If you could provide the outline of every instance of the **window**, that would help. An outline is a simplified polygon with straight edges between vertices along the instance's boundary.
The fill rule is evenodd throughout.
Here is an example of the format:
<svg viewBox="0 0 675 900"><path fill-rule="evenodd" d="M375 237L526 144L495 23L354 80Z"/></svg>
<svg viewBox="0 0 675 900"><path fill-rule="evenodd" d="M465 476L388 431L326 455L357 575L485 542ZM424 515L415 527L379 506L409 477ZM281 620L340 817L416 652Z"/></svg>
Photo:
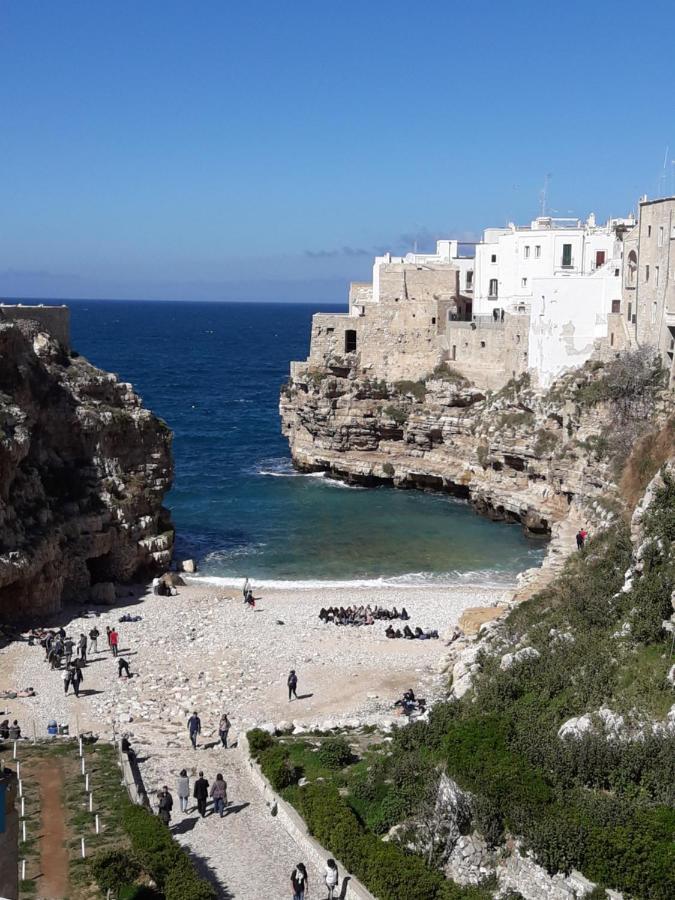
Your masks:
<svg viewBox="0 0 675 900"><path fill-rule="evenodd" d="M525 244L524 249L524 258L528 259L530 256L530 246Z"/></svg>
<svg viewBox="0 0 675 900"><path fill-rule="evenodd" d="M562 253L562 267L572 267L572 244L567 243L563 244Z"/></svg>
<svg viewBox="0 0 675 900"><path fill-rule="evenodd" d="M452 345L451 357L454 362L456 359L456 345Z"/></svg>
<svg viewBox="0 0 675 900"><path fill-rule="evenodd" d="M480 346L481 348L485 348L486 346L486 342L482 340L480 342Z"/></svg>
<svg viewBox="0 0 675 900"><path fill-rule="evenodd" d="M606 252L604 251L596 251L596 261L595 259L596 268L598 268L605 264Z"/></svg>
<svg viewBox="0 0 675 900"><path fill-rule="evenodd" d="M614 346L614 334L613 331L610 335L610 346Z"/></svg>
<svg viewBox="0 0 675 900"><path fill-rule="evenodd" d="M657 303L655 300L652 305L651 314L651 324L655 324L656 323L657 311Z"/></svg>
<svg viewBox="0 0 675 900"><path fill-rule="evenodd" d="M649 282L650 272L650 266L646 264L645 269L645 276L644 278L645 282Z"/></svg>
<svg viewBox="0 0 675 900"><path fill-rule="evenodd" d="M613 300L612 301L611 312L614 314L620 313L621 300L619 299L615 299Z"/></svg>
<svg viewBox="0 0 675 900"><path fill-rule="evenodd" d="M495 299L498 295L498 279L490 279L489 284L489 296Z"/></svg>
<svg viewBox="0 0 675 900"><path fill-rule="evenodd" d="M661 267L657 266L655 268L655 287L659 287L660 268Z"/></svg>
<svg viewBox="0 0 675 900"><path fill-rule="evenodd" d="M345 330L345 352L348 353L355 352L357 345L357 335L355 330Z"/></svg>
<svg viewBox="0 0 675 900"><path fill-rule="evenodd" d="M469 289L472 287L473 283L473 277L474 273L473 270L468 270L466 274L466 288Z"/></svg>
<svg viewBox="0 0 675 900"><path fill-rule="evenodd" d="M432 317L431 320L431 324L434 325L436 324L436 317Z"/></svg>
<svg viewBox="0 0 675 900"><path fill-rule="evenodd" d="M519 344L521 342L521 338L520 334L516 334L515 336L515 340L516 344Z"/></svg>
<svg viewBox="0 0 675 900"><path fill-rule="evenodd" d="M527 277L523 277L521 280L521 286L522 288L526 288L527 286Z"/></svg>
<svg viewBox="0 0 675 900"><path fill-rule="evenodd" d="M535 245L535 258L540 258L541 256L541 246L539 245Z"/></svg>
<svg viewBox="0 0 675 900"><path fill-rule="evenodd" d="M630 301L627 305L627 319L630 323L631 320L632 308L632 304Z"/></svg>
<svg viewBox="0 0 675 900"><path fill-rule="evenodd" d="M648 225L648 231L647 236L650 237L651 237L652 227L651 225Z"/></svg>
<svg viewBox="0 0 675 900"><path fill-rule="evenodd" d="M491 261L492 263L496 263L497 261L497 256L496 254L492 254L491 257Z"/></svg>
<svg viewBox="0 0 675 900"><path fill-rule="evenodd" d="M334 332L334 327L327 327L326 329L326 333L329 334L333 334Z"/></svg>
<svg viewBox="0 0 675 900"><path fill-rule="evenodd" d="M658 233L658 245L659 247L663 246L664 234L664 227L660 225Z"/></svg>
<svg viewBox="0 0 675 900"><path fill-rule="evenodd" d="M634 286L635 283L638 261L637 255L635 251L631 250L628 257L628 265L626 281L626 286Z"/></svg>
<svg viewBox="0 0 675 900"><path fill-rule="evenodd" d="M615 268L614 272L614 276L617 277L618 277L620 273L620 269L619 268Z"/></svg>

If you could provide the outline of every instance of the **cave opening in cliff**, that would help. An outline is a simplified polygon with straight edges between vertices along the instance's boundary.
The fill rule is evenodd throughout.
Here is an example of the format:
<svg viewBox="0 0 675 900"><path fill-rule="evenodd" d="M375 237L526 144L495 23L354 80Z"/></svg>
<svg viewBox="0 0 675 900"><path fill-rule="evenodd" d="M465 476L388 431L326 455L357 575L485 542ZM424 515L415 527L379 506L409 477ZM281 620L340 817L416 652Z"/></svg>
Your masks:
<svg viewBox="0 0 675 900"><path fill-rule="evenodd" d="M97 557L92 557L86 560L86 564L90 575L90 579L92 584L113 580L112 569L112 557L110 552Z"/></svg>

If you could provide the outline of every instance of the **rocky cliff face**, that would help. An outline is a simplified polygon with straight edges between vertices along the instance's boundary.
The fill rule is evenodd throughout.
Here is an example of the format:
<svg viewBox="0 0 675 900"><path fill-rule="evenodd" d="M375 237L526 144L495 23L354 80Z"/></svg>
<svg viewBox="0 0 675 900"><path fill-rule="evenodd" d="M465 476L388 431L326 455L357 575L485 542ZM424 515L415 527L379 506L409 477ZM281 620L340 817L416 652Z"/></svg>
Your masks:
<svg viewBox="0 0 675 900"><path fill-rule="evenodd" d="M174 533L168 512L161 504L172 479L171 433L165 424L144 408L131 386L89 364L84 358L68 353L33 322L0 325L0 619L12 619L57 610L63 601L88 599L95 584L127 580L140 573L166 567L170 561Z"/></svg>
<svg viewBox="0 0 675 900"><path fill-rule="evenodd" d="M520 521L531 533L546 534L567 516L594 526L612 517L620 509L621 497L616 483L616 453L622 440L634 440L636 423L659 420L656 380L644 374L646 395L641 381L627 408L616 401L622 389L613 383L621 374L597 362L561 378L546 393L532 390L526 375L496 393L481 391L446 367L421 382L370 382L358 372L294 365L292 377L282 391L280 409L284 433L288 436L294 462L302 470L324 470L337 477L364 484L391 483L396 486L438 489L466 498L477 510L497 519ZM631 419L632 434L624 434L624 423ZM639 363L647 373L649 360Z"/></svg>

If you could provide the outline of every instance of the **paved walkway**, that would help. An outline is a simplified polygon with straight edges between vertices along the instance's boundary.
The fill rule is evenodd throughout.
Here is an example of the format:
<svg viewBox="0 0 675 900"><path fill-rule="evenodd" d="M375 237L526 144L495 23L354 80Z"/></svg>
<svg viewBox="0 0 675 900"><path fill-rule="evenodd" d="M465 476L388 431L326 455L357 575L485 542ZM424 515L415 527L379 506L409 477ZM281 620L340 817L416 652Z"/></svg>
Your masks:
<svg viewBox="0 0 675 900"><path fill-rule="evenodd" d="M261 900L290 897L290 874L297 862L305 862L297 845L263 801L249 774L248 766L240 750L216 748L192 750L189 745L182 749L148 749L138 746L140 766L151 802L155 799L156 791L164 784L168 785L174 799L172 830L176 838L206 864L222 885L222 897L238 900ZM198 770L202 769L211 784L217 773L222 773L228 785L229 813L222 819L208 812L206 819L201 819L192 802L187 814L181 814L175 788L176 777L181 768L187 768L191 790ZM319 873L308 865L311 897L323 898Z"/></svg>

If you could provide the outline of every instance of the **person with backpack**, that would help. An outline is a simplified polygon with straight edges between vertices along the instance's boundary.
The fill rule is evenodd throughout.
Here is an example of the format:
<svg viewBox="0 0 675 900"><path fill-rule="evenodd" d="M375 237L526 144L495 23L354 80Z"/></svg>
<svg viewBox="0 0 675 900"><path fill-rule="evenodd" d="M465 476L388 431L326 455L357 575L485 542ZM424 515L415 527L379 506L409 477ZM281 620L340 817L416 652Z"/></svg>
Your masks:
<svg viewBox="0 0 675 900"><path fill-rule="evenodd" d="M291 874L291 883L293 895L293 900L305 900L306 893L308 893L308 876L306 866L302 863L298 863Z"/></svg>
<svg viewBox="0 0 675 900"><path fill-rule="evenodd" d="M205 779L203 771L200 771L198 779L195 782L193 790L193 796L197 802L197 809L201 817L205 817L208 794L209 783L207 779Z"/></svg>
<svg viewBox="0 0 675 900"><path fill-rule="evenodd" d="M225 809L227 802L227 785L223 778L222 774L218 773L214 782L211 788L210 795L213 800L214 808L214 813L219 813L220 817L224 817Z"/></svg>
<svg viewBox="0 0 675 900"><path fill-rule="evenodd" d="M324 878L328 891L328 900L333 900L339 879L339 875L337 865L334 859L331 858L327 860Z"/></svg>
<svg viewBox="0 0 675 900"><path fill-rule="evenodd" d="M95 626L89 631L90 647L90 653L97 653L97 641L100 633Z"/></svg>
<svg viewBox="0 0 675 900"><path fill-rule="evenodd" d="M185 769L182 769L177 780L177 793L179 800L180 808L182 812L187 813L188 809L189 791L189 778Z"/></svg>
<svg viewBox="0 0 675 900"><path fill-rule="evenodd" d="M297 701L297 692L296 692L298 680L296 675L295 670L291 670L288 677L287 681L288 691L288 695L289 703L294 697Z"/></svg>
<svg viewBox="0 0 675 900"><path fill-rule="evenodd" d="M197 738L201 731L201 721L196 711L195 710L189 719L187 725L188 730L193 749L197 750Z"/></svg>

